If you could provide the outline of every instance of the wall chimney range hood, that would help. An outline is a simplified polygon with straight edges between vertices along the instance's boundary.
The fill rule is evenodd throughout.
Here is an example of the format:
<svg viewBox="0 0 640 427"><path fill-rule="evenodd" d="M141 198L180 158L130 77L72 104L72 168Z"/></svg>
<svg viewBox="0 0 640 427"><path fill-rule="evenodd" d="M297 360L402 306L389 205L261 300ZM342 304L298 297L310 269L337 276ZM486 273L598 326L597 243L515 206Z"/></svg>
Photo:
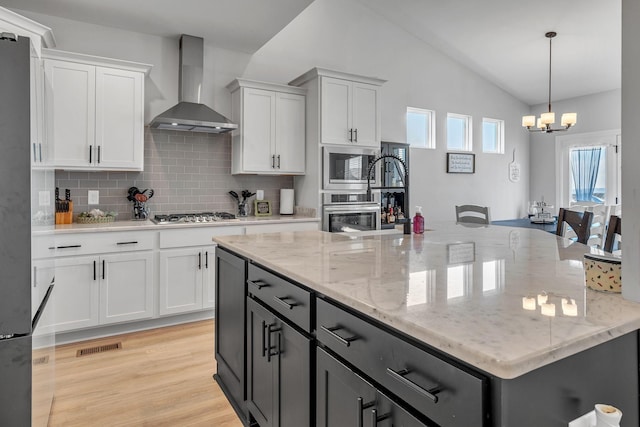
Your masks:
<svg viewBox="0 0 640 427"><path fill-rule="evenodd" d="M229 119L200 102L203 77L203 39L198 37L182 35L180 39L179 72L179 103L171 108L160 114L151 121L150 127L160 129L212 133L224 133L237 129L238 125L232 123Z"/></svg>

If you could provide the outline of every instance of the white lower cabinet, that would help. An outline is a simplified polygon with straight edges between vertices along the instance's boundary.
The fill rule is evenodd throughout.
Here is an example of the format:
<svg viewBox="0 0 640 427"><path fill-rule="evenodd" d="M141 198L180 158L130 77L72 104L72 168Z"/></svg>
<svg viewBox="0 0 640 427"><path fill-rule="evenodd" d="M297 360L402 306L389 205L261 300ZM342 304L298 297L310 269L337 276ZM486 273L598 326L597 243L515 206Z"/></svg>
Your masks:
<svg viewBox="0 0 640 427"><path fill-rule="evenodd" d="M54 323L56 331L60 332L119 322L144 319L153 317L153 257L152 252L139 253L131 252L123 254L61 258L56 259Z"/></svg>
<svg viewBox="0 0 640 427"><path fill-rule="evenodd" d="M164 315L181 313L209 308L213 308L215 304L215 245L210 246L160 250L159 298L159 314Z"/></svg>
<svg viewBox="0 0 640 427"><path fill-rule="evenodd" d="M99 323L104 324L149 318L153 317L153 252L134 253L104 255L100 257L102 275L99 280L100 298Z"/></svg>

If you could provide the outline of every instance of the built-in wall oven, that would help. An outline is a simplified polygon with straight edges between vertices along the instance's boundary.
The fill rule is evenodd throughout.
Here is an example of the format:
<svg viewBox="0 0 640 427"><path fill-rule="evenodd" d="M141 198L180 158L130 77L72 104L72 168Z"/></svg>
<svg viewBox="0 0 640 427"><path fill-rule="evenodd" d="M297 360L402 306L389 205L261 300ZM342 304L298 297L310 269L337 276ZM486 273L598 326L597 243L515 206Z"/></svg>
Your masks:
<svg viewBox="0 0 640 427"><path fill-rule="evenodd" d="M380 190L373 190L371 200L368 200L366 192L334 193L323 193L323 230L330 232L352 232L374 230L380 229Z"/></svg>
<svg viewBox="0 0 640 427"><path fill-rule="evenodd" d="M366 190L367 186L367 175L369 167L381 151L371 148L323 146L323 190ZM371 175L370 183L372 187L380 187L380 180L379 165L375 165Z"/></svg>

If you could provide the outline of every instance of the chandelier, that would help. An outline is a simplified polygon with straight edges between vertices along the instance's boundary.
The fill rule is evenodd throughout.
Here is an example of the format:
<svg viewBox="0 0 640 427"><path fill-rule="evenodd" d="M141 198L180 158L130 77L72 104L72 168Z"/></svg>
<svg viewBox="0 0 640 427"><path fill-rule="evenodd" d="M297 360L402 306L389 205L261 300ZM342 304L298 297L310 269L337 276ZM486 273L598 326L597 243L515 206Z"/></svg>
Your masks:
<svg viewBox="0 0 640 427"><path fill-rule="evenodd" d="M531 132L541 132L550 133L558 131L566 131L572 126L576 124L577 118L577 113L564 113L561 117L561 124L562 128L552 128L552 126L555 122L555 114L551 109L551 65L552 39L558 34L555 32L548 32L544 35L549 39L549 80L548 103L548 112L542 114L537 118L533 115L522 116L522 126Z"/></svg>

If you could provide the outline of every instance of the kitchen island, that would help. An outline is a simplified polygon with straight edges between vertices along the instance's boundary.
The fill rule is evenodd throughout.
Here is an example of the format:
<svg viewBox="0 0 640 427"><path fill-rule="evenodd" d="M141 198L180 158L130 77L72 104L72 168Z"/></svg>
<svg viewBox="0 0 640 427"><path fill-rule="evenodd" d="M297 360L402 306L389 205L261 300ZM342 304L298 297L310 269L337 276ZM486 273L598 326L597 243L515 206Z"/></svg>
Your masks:
<svg viewBox="0 0 640 427"><path fill-rule="evenodd" d="M640 307L616 294L599 293L585 287L582 258L591 248L539 230L505 227L472 227L443 223L434 225L423 235L353 236L320 232L275 233L250 236L221 236L213 239L223 248L257 266L288 280L316 296L317 304L309 303L316 329L309 339L317 338L318 346L392 396L408 404L407 410L418 418L423 416L441 425L460 425L464 405L451 404L453 409L438 412L438 405L444 406L462 391L447 393L446 388L455 388L454 384L439 384L430 395L440 395L440 403L420 404L419 400L404 399L392 383L354 362L340 346L332 347L332 341L347 340L351 349L360 341L352 335L358 321L362 321L451 365L479 381L477 410L482 414L476 425L499 426L561 426L591 410L595 403L611 403L624 412L623 425L638 425L638 330L640 326ZM322 326L331 319L339 322L328 332ZM417 376L404 384L414 388L421 379ZM354 318L354 324L341 317L341 311ZM434 412L424 408L433 404Z"/></svg>

